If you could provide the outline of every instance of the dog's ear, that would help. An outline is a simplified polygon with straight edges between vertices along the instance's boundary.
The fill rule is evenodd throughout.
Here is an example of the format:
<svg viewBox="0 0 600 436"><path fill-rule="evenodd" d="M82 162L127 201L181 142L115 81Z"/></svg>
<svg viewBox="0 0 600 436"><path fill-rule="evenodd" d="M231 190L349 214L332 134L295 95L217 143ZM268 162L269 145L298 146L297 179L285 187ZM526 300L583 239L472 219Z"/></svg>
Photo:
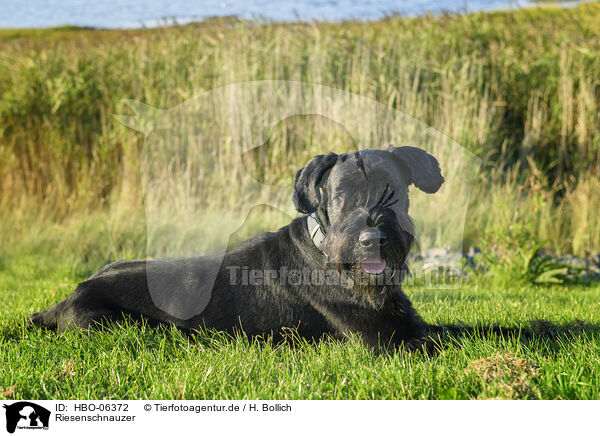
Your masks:
<svg viewBox="0 0 600 436"><path fill-rule="evenodd" d="M395 147L390 145L388 150L395 158L399 159L408 170L410 178L410 182L423 191L427 193L434 193L438 191L444 181L437 159L430 154L419 148L407 146Z"/></svg>
<svg viewBox="0 0 600 436"><path fill-rule="evenodd" d="M295 207L299 212L308 214L315 212L318 207L321 200L321 194L318 189L326 183L331 168L336 164L339 156L333 152L328 155L319 155L311 159L307 165L299 170L296 175L294 181L293 200Z"/></svg>

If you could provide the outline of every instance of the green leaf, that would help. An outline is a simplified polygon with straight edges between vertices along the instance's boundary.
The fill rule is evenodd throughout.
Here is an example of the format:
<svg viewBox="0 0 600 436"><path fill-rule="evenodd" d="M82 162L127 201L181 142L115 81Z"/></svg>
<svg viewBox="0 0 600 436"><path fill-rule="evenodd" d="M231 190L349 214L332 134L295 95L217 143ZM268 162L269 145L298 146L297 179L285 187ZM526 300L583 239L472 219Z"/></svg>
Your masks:
<svg viewBox="0 0 600 436"><path fill-rule="evenodd" d="M558 268L547 271L541 274L534 279L534 283L564 283L565 277L560 278L557 276L564 276L568 273L568 268L564 267L565 268Z"/></svg>
<svg viewBox="0 0 600 436"><path fill-rule="evenodd" d="M530 272L532 267L532 263L540 249L548 242L548 240L544 240L536 245L529 253L527 257L525 258L524 267L524 273Z"/></svg>

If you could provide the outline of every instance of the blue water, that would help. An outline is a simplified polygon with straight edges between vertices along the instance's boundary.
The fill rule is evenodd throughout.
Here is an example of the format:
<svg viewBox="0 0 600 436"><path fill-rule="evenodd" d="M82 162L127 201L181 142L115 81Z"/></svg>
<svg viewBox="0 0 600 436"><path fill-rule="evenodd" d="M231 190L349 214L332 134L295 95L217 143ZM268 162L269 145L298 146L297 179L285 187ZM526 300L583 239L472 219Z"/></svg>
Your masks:
<svg viewBox="0 0 600 436"><path fill-rule="evenodd" d="M517 2L509 0L443 0L439 1L427 0L369 0L365 1L349 0L285 0L277 1L255 0L114 0L0 0L0 28L47 27L66 25L73 25L112 28L129 28L188 22L214 16L234 15L242 18L280 20L335 20L352 19L371 20L381 18L392 13L398 13L402 15L417 15L426 13L455 12L467 12L498 9L513 9L521 7L536 5L532 0L521 0ZM577 2L570 2L563 5L571 5Z"/></svg>

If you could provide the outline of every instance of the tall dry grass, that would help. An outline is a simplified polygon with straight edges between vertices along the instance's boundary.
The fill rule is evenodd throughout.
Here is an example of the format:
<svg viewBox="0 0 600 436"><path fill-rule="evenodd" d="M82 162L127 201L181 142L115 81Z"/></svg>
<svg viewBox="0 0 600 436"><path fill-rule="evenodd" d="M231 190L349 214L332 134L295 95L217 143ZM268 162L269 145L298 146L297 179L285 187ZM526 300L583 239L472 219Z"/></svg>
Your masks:
<svg viewBox="0 0 600 436"><path fill-rule="evenodd" d="M410 116L449 137L483 159L484 169L472 195L465 231L466 244L477 244L486 231L522 223L557 250L581 253L600 250L599 194L600 120L600 3L586 3L573 8L414 18L392 18L376 22L265 24L227 20L212 20L188 26L128 31L103 31L74 29L0 32L0 182L3 247L27 246L96 259L145 254L146 240L139 172L144 137L117 122L112 115L129 112L119 101L127 97L160 108L172 108L204 91L237 82L271 79L317 83L370 98ZM204 206L218 216L223 210L234 215L243 193L230 187L242 171L237 156L248 147L232 138L202 145L207 156L219 156L220 167L211 166L205 181L212 195L203 196ZM302 139L301 153L290 154L284 170L272 165L267 172L290 184L292 170L310 155L350 146L327 136L327 129L317 129ZM268 213L266 220L257 218L254 226L272 228L286 220L277 213ZM309 128L304 124L301 129L291 128L278 139L284 146Z"/></svg>

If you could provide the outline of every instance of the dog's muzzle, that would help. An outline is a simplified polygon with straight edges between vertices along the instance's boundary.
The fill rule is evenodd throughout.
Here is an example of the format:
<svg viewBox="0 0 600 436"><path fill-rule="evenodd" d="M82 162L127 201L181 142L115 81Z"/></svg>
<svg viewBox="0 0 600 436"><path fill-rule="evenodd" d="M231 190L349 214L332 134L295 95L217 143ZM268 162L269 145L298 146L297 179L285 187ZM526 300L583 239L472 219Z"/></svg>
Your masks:
<svg viewBox="0 0 600 436"><path fill-rule="evenodd" d="M362 260L357 259L355 265L361 269L365 273L372 275L387 274L391 272L390 268L394 268L397 264L402 265L404 259L403 255L407 254L412 241L397 241L393 238L390 238L385 230L379 227L370 227L360 232L357 245L362 253ZM322 226L314 213L307 215L307 229L310 237L316 247L328 258L328 254L325 250L325 244L326 234Z"/></svg>

